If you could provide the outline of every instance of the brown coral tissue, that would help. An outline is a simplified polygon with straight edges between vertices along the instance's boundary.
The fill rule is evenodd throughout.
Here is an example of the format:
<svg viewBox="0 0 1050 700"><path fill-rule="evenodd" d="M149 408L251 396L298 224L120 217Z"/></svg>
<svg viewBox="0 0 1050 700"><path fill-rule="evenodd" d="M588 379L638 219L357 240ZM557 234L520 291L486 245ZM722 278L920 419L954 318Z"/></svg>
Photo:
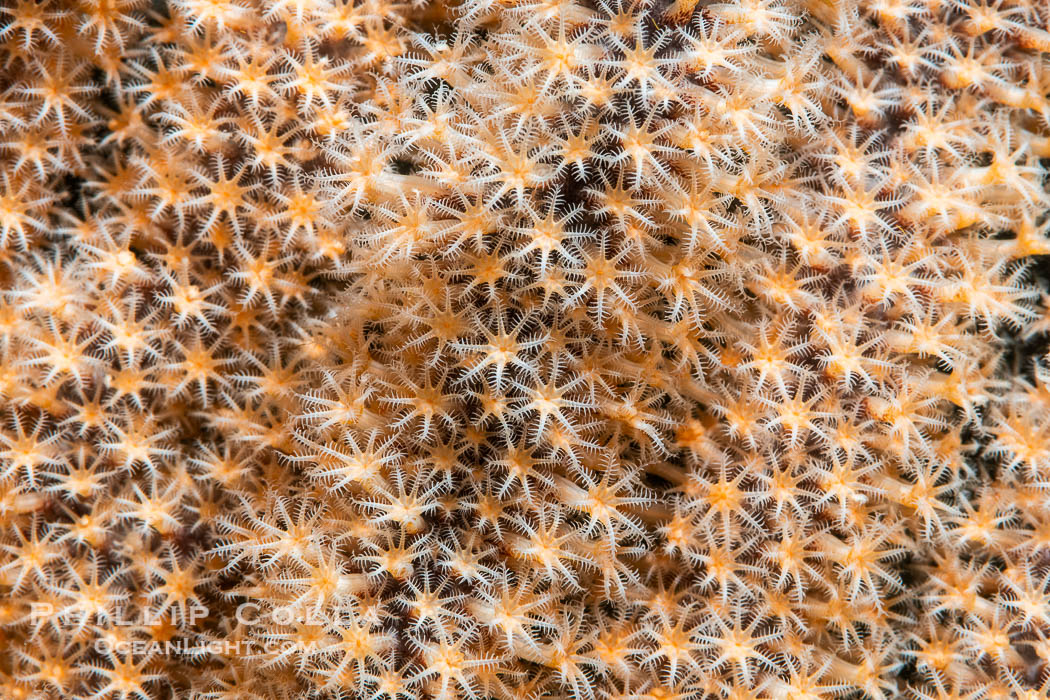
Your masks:
<svg viewBox="0 0 1050 700"><path fill-rule="evenodd" d="M1050 7L1044 0L0 0L0 700L1047 700L1050 687Z"/></svg>

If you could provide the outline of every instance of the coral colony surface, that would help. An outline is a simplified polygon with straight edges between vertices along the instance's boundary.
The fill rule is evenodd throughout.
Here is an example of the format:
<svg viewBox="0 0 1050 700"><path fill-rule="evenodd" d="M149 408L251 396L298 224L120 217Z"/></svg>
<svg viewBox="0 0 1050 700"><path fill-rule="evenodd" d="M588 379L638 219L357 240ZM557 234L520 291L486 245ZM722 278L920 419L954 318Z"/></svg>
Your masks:
<svg viewBox="0 0 1050 700"><path fill-rule="evenodd" d="M638 0L167 0L1 0L0 22L0 697L4 700L441 700L990 699L1050 697L1050 311L1050 5L1039 0Z"/></svg>

